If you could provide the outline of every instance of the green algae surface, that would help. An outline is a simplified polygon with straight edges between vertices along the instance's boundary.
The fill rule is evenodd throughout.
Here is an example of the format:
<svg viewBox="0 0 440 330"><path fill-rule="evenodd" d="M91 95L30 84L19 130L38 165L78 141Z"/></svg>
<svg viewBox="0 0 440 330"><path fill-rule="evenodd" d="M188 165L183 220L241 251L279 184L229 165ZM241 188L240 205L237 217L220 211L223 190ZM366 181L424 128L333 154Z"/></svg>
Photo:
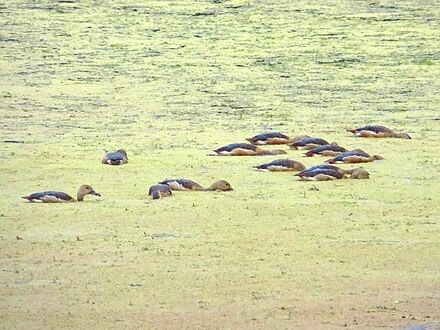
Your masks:
<svg viewBox="0 0 440 330"><path fill-rule="evenodd" d="M0 314L2 328L186 328L287 329L440 327L440 182L439 177L440 69L440 7L436 1L258 1L254 0L170 1L26 1L0 2L0 154L0 245L2 250L0 280ZM290 173L260 173L251 168L276 157L207 157L213 149L267 131L279 131L292 136L306 134L332 140L349 149L359 148L386 159L365 165L371 180L343 180L331 182L301 182ZM160 180L184 177L206 186L219 179L230 181L234 192L176 192L172 197L153 202L147 195L149 187ZM81 184L90 184L103 197L87 196L83 203L57 204L31 204L19 197L38 191L61 190L73 195ZM377 123L411 135L414 139L355 139L346 129ZM114 167L100 164L104 153L126 148L130 163ZM322 163L323 158L302 158L302 152L290 150L286 156L310 166Z"/></svg>

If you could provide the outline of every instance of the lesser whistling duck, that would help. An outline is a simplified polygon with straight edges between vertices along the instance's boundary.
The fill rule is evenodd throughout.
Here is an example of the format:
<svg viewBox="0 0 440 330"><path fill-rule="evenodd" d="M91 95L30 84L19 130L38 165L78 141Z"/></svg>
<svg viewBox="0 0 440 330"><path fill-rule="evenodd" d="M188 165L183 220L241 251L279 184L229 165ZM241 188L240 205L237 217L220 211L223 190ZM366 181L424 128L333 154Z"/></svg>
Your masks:
<svg viewBox="0 0 440 330"><path fill-rule="evenodd" d="M119 165L124 164L128 162L128 157L126 151L122 149L120 149L115 152L107 153L102 160L103 165L104 164L115 165Z"/></svg>
<svg viewBox="0 0 440 330"><path fill-rule="evenodd" d="M75 202L74 198L67 194L63 192L55 191L46 191L42 192L34 193L30 195L21 197L31 202L55 203L68 202ZM79 189L77 193L77 201L82 202L85 195L92 194L90 195L102 196L98 193L96 193L90 185L82 185Z"/></svg>
<svg viewBox="0 0 440 330"><path fill-rule="evenodd" d="M222 180L217 181L207 188L204 188L199 184L191 180L185 179L168 179L158 183L169 186L172 190L183 191L193 190L196 191L213 191L217 190L224 191L228 191L233 190L228 181Z"/></svg>
<svg viewBox="0 0 440 330"><path fill-rule="evenodd" d="M261 149L252 144L240 143L235 143L218 148L214 151L220 156L248 156L267 155L271 155L286 154L287 152L283 150L267 150Z"/></svg>
<svg viewBox="0 0 440 330"><path fill-rule="evenodd" d="M383 160L384 158L378 155L371 156L365 152L359 149L342 153L331 159L327 160L326 161L326 162L331 164L338 163L359 163L372 162L376 160Z"/></svg>
<svg viewBox="0 0 440 330"><path fill-rule="evenodd" d="M366 126L354 129L346 130L353 133L355 137L363 137L384 138L394 138L411 139L411 137L406 133L396 133L394 132L390 129L384 126L376 125L370 125Z"/></svg>
<svg viewBox="0 0 440 330"><path fill-rule="evenodd" d="M308 157L312 157L316 155L323 156L335 156L342 153L347 151L348 150L344 148L335 144L324 144L326 145L322 145L310 150L304 154Z"/></svg>
<svg viewBox="0 0 440 330"><path fill-rule="evenodd" d="M271 172L280 171L301 171L305 169L305 166L301 163L300 162L288 159L280 159L276 160L273 160L272 162L253 167L259 171L273 171Z"/></svg>
<svg viewBox="0 0 440 330"><path fill-rule="evenodd" d="M358 168L349 170L345 170L335 166L331 165L318 165L313 167L306 169L295 175L296 176L303 180L310 181L327 181L347 178L348 176L352 179L369 179L369 174L366 170L362 168Z"/></svg>
<svg viewBox="0 0 440 330"><path fill-rule="evenodd" d="M269 145L286 144L290 142L290 138L284 134L277 132L267 132L269 133L264 133L256 135L250 138L246 138L246 140L253 144L260 145Z"/></svg>
<svg viewBox="0 0 440 330"><path fill-rule="evenodd" d="M329 144L326 140L319 138L305 138L300 140L293 143L289 144L289 147L296 150L301 149L310 150L322 145L326 145Z"/></svg>
<svg viewBox="0 0 440 330"><path fill-rule="evenodd" d="M172 192L169 186L165 184L158 184L153 186L152 185L149 189L149 193L148 194L154 199L159 199L163 197L171 196L172 194Z"/></svg>

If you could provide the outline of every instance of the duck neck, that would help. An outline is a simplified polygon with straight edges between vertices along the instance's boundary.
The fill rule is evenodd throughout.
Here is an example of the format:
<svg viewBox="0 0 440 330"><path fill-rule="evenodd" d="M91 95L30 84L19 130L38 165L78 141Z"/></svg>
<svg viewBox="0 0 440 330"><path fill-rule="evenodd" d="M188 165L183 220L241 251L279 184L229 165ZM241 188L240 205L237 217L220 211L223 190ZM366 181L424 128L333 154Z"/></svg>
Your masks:
<svg viewBox="0 0 440 330"><path fill-rule="evenodd" d="M216 189L213 183L212 185L206 188L203 188L202 191L214 191Z"/></svg>
<svg viewBox="0 0 440 330"><path fill-rule="evenodd" d="M80 202L84 200L84 195L82 193L78 192L77 195L77 201Z"/></svg>

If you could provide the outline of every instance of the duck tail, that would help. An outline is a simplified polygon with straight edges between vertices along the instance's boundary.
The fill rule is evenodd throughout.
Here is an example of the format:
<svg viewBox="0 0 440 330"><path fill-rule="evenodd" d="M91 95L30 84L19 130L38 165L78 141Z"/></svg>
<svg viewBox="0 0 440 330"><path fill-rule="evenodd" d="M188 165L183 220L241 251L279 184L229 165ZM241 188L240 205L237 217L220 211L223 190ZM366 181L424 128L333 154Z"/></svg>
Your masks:
<svg viewBox="0 0 440 330"><path fill-rule="evenodd" d="M333 159L328 159L330 160L326 160L325 162L330 164L334 164L337 162Z"/></svg>
<svg viewBox="0 0 440 330"><path fill-rule="evenodd" d="M307 152L304 154L308 157L313 157L314 155L315 154L311 152Z"/></svg>
<svg viewBox="0 0 440 330"><path fill-rule="evenodd" d="M355 134L357 132L356 129L347 129L347 131L352 133Z"/></svg>
<svg viewBox="0 0 440 330"><path fill-rule="evenodd" d="M33 199L29 196L25 196L21 197L21 198L25 199L29 201L30 201Z"/></svg>

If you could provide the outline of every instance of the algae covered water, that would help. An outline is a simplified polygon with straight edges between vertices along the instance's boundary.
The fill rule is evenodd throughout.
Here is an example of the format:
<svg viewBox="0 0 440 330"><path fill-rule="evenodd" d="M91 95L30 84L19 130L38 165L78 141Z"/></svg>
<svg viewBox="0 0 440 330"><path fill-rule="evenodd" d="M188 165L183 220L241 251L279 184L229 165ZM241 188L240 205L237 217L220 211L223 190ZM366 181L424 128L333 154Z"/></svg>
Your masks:
<svg viewBox="0 0 440 330"><path fill-rule="evenodd" d="M436 2L412 1L152 1L71 1L7 1L0 4L0 151L3 161L0 166L1 290L2 323L8 328L89 327L91 318L96 328L136 327L159 328L312 328L425 326L435 328L439 323L439 155L439 75L440 13ZM207 157L214 149L268 131L279 131L291 136L305 134L336 142L350 150L357 148L385 157L383 161L365 164L371 179L313 183L300 181L288 173L259 173L252 168L276 157ZM190 178L205 187L218 180L227 180L235 189L229 192L178 192L161 201L148 200L148 188L163 179ZM35 191L58 190L73 194L81 184L91 184L103 197L70 204L33 205L19 198ZM355 139L345 130L376 123L411 135L413 139ZM115 167L103 165L101 159L109 151L127 149L129 163ZM326 158L302 158L302 152L286 149L287 157L312 167Z"/></svg>

